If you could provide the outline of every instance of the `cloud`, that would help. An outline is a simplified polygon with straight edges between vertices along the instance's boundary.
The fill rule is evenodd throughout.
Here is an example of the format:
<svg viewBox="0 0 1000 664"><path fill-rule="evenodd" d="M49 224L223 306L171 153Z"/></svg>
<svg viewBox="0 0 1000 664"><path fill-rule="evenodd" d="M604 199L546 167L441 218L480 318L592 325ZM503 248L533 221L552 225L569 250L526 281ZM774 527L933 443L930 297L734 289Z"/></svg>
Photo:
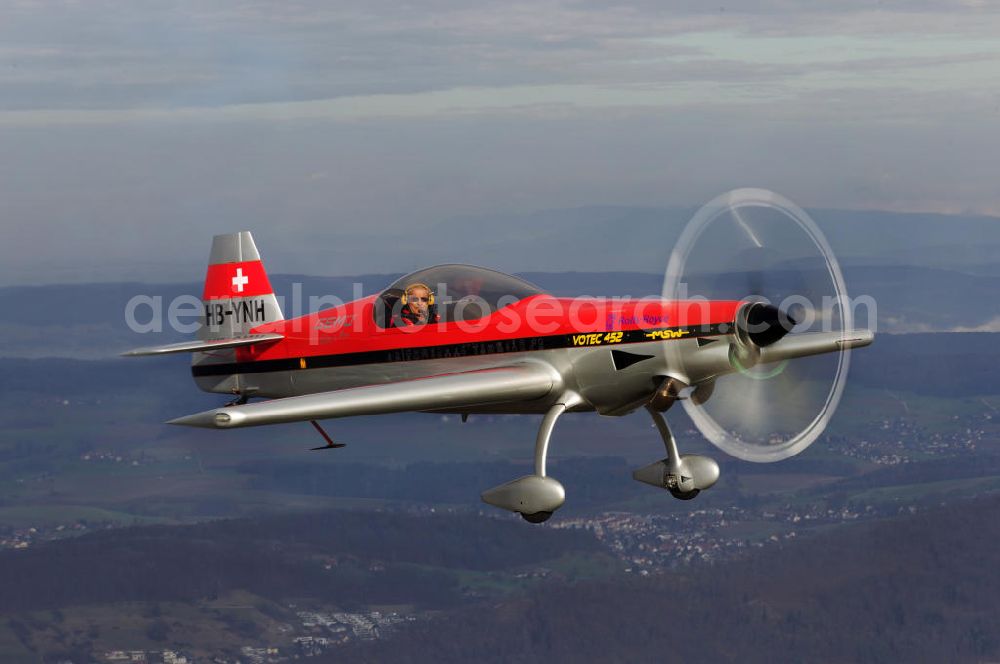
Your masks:
<svg viewBox="0 0 1000 664"><path fill-rule="evenodd" d="M996 316L990 320L975 326L960 326L951 328L945 331L954 332L992 332L990 333L1000 332L1000 316Z"/></svg>
<svg viewBox="0 0 1000 664"><path fill-rule="evenodd" d="M686 82L721 83L794 82L801 77L834 70L864 77L872 71L864 63L878 63L883 70L917 67L938 49L960 58L946 42L950 35L992 40L1000 26L998 14L954 2L885 3L875 12L867 2L838 3L835 9L816 3L779 1L741 3L736 9L691 2L614 4L551 2L472 3L451 1L411 4L396 1L340 3L187 2L149 5L111 0L94 0L86 3L15 3L0 10L0 81L5 91L0 107L7 110L187 108L312 101L386 94L417 94L461 88L500 89L521 86L576 85L663 86ZM880 57L888 45L905 53ZM857 50L872 51L872 57L857 59ZM807 35L812 43L796 43ZM914 31L925 39L914 42Z"/></svg>
<svg viewBox="0 0 1000 664"><path fill-rule="evenodd" d="M0 5L0 191L7 233L0 249L0 282L143 276L155 245L159 269L184 277L200 270L206 234L253 227L280 256L311 252L304 264L317 273L363 272L388 238L450 218L595 204L697 205L732 187L765 185L807 206L1000 212L993 162L1000 149L1000 95L995 90L1000 27L997 5L942 1L821 3L789 0L753 0L732 6L691 1L611 3L537 0L490 3L463 0L311 2L188 1L150 4L113 0L46 2L11 0ZM381 264L370 270L418 267Z"/></svg>

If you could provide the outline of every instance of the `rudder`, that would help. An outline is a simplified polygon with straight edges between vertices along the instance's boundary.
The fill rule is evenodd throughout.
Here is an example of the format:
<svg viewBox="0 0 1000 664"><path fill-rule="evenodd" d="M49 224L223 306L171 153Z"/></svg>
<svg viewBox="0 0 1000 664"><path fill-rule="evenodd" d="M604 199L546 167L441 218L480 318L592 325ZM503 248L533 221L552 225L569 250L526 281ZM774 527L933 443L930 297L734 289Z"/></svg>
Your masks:
<svg viewBox="0 0 1000 664"><path fill-rule="evenodd" d="M250 231L214 236L203 293L203 312L197 338L205 340L238 338L247 336L251 329L265 323L283 320L283 316Z"/></svg>

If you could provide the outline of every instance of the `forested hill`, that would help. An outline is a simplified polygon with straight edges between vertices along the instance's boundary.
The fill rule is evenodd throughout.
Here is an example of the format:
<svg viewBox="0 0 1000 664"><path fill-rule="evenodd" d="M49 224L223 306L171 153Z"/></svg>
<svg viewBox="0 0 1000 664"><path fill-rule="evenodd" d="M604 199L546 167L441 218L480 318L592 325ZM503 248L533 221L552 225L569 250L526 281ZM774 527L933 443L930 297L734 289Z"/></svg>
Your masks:
<svg viewBox="0 0 1000 664"><path fill-rule="evenodd" d="M837 530L811 540L763 550L742 561L654 578L632 578L566 586L543 587L523 598L454 615L413 628L390 641L358 647L347 654L338 654L336 661L449 662L572 661L630 662L643 661L713 661L950 662L995 660L1000 654L1000 551L994 544L1000 540L1000 497L994 496L894 521Z"/></svg>
<svg viewBox="0 0 1000 664"><path fill-rule="evenodd" d="M43 543L27 551L0 551L0 614L86 604L121 602L190 601L244 589L271 599L317 595L346 606L415 601L431 606L453 605L461 600L460 590L446 569L461 569L487 572L534 564L565 555L598 552L598 542L588 533L527 528L512 519L487 519L472 515L424 516L367 512L331 511L218 521L186 526L151 526L106 531L71 539ZM365 572L372 560L383 565L379 574ZM332 558L342 562L331 569L323 566Z"/></svg>

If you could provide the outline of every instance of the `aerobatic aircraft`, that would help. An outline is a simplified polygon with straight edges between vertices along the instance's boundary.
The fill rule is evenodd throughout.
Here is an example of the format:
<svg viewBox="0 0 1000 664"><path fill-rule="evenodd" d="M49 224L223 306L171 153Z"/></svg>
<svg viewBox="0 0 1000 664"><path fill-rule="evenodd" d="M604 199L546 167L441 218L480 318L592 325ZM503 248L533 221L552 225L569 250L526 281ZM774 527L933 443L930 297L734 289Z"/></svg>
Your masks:
<svg viewBox="0 0 1000 664"><path fill-rule="evenodd" d="M201 390L233 396L228 405L172 420L172 424L221 429L310 421L327 441L323 448L338 447L317 422L328 418L408 412L471 414L543 414L535 442L534 473L484 491L481 499L537 523L547 520L565 501L564 487L546 471L549 440L558 419L566 412L593 412L616 417L644 409L652 418L666 448L666 458L634 471L635 479L669 491L675 498L690 499L717 482L720 466L708 456L680 453L663 413L679 400L705 436L726 452L751 461L772 461L799 453L819 435L840 399L849 350L872 343L873 332L854 329L844 311L796 312L804 300L817 295L816 281L832 284L827 290L838 298L846 297L839 268L811 220L806 233L819 255L819 269L797 267L789 279L790 265L801 265L803 251L790 251L788 262L775 261L773 246L761 238L794 228L802 229L803 212L783 199L768 198L770 218L730 195L691 222L672 255L664 292L656 298L558 298L517 277L472 265L437 265L402 277L377 294L292 319L284 318L250 231L214 237L203 294L204 308L196 341L132 350L126 356L192 353L192 375ZM746 290L732 299L678 298L677 288L700 276L685 265L712 233L726 239L743 238L708 284ZM799 300L789 308L762 300L761 264L740 263L748 255L765 255L782 276L771 290L778 294L794 291ZM788 426L740 427L760 417L773 401L789 404L800 419ZM812 373L795 374L791 368L825 353L835 360L813 366ZM774 396L760 392L773 383L782 387ZM810 392L818 395L814 402L801 402ZM717 400L724 410L707 410ZM718 388L733 380L728 393Z"/></svg>

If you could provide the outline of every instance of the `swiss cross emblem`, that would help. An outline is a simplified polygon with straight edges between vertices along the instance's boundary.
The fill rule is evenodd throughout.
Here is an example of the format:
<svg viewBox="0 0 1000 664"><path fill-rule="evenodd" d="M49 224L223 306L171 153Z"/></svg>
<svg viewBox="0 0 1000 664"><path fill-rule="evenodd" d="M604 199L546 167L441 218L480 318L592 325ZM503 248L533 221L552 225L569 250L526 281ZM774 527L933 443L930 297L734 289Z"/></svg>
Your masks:
<svg viewBox="0 0 1000 664"><path fill-rule="evenodd" d="M235 276L231 279L233 289L237 292L243 292L244 288L249 283L249 277L243 274L242 268L237 268Z"/></svg>

